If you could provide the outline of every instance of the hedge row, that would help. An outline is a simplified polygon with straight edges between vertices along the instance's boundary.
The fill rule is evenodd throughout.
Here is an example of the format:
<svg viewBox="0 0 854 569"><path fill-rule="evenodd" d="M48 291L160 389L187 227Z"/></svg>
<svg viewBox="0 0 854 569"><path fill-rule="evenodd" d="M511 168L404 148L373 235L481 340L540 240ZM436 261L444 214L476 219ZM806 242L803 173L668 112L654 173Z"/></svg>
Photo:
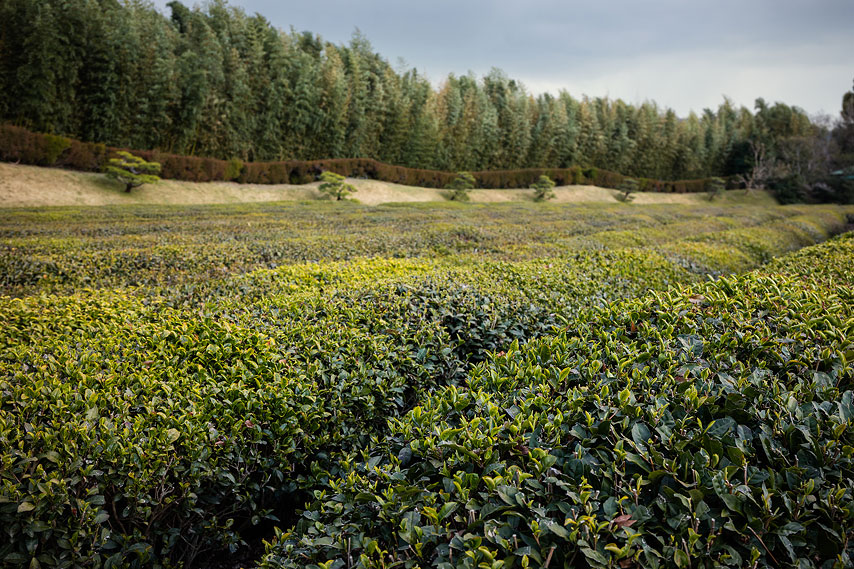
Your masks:
<svg viewBox="0 0 854 569"><path fill-rule="evenodd" d="M131 150L135 154L162 164L162 178L199 182L224 181L258 184L303 184L315 181L321 172L329 170L351 178L366 178L419 187L444 188L455 178L455 173L394 166L366 158L244 163L238 159L229 160L169 154L154 150ZM23 128L10 125L0 125L0 160L43 166L55 166L84 171L100 171L109 156L117 150L125 150L92 143L85 143L59 136L31 132ZM478 187L489 189L506 189L529 188L542 175L549 175L558 185L587 184L608 188L618 188L625 178L620 174L596 168L576 167L560 169L532 169L473 172ZM639 191L674 193L705 192L708 188L706 179L667 181L639 178Z"/></svg>
<svg viewBox="0 0 854 569"><path fill-rule="evenodd" d="M295 508L316 495L359 449L370 448L389 434L387 419L401 416L438 387L462 384L471 365L492 352L550 333L558 322L609 303L698 278L657 252L637 249L628 251L581 251L563 259L537 259L516 263L470 258L443 266L435 259L380 259L288 265L198 286L158 291L98 290L66 296L42 295L21 299L0 298L0 471L0 558L4 565L39 567L166 567L201 560L208 552L236 550L259 523L293 524ZM120 230L132 233L147 223L164 224L154 215L125 221ZM116 224L106 217L100 239L111 241ZM78 217L79 211L55 210L50 215Z"/></svg>
<svg viewBox="0 0 854 569"><path fill-rule="evenodd" d="M56 135L33 133L23 128L7 125L0 125L0 160L40 166L56 166L85 171L99 171L107 159L110 150L102 144L85 143Z"/></svg>
<svg viewBox="0 0 854 569"><path fill-rule="evenodd" d="M329 222L329 210L320 204L253 204L172 208L139 206L82 211L69 208L22 212L0 212L0 294L66 293L83 287L102 288L134 286L157 287L193 286L234 274L310 260L329 262L364 257L439 258L451 265L460 256L496 259L566 258L586 250L655 247L689 268L701 262L697 272L730 272L752 267L767 257L818 241L842 230L846 222L843 210L827 206L800 206L747 208L704 202L694 205L663 205L640 208L603 208L595 204L572 206L517 203L467 206L464 219L454 204L426 207L420 204L387 206L375 215L365 216L368 207L349 203L335 212L334 224ZM726 240L726 244L749 243L762 258L749 257L737 250L704 250L705 240ZM799 239L802 231L811 231L812 240ZM679 248L690 248L691 254L685 259Z"/></svg>
<svg viewBox="0 0 854 569"><path fill-rule="evenodd" d="M0 446L0 556L5 566L56 567L173 566L192 563L207 552L237 548L254 525L265 520L292 523L293 511L319 483L315 473L330 471L341 458L386 432L386 418L402 415L419 398L438 385L461 382L469 365L492 351L548 332L555 322L540 305L502 293L499 285L488 295L447 275L417 276L426 262L378 260L355 264L288 267L238 278L231 293L212 301L208 295L192 308L170 308L170 299L136 298L116 290L66 297L42 296L19 300L0 297ZM671 282L679 272L660 258L619 252L593 255L555 267L548 292L579 308ZM537 290L544 286L541 264L517 267L518 276ZM469 277L494 284L507 269L497 264Z"/></svg>
<svg viewBox="0 0 854 569"><path fill-rule="evenodd" d="M838 569L854 564L854 296L850 265L854 259L854 239L847 237L775 262L768 270L605 307L589 321L574 321L556 336L513 347L473 371L465 386L448 386L433 393L407 415L392 422L388 439L346 463L315 496L295 528L278 534L261 568L325 568L438 567L444 569L484 567L670 568L783 567Z"/></svg>

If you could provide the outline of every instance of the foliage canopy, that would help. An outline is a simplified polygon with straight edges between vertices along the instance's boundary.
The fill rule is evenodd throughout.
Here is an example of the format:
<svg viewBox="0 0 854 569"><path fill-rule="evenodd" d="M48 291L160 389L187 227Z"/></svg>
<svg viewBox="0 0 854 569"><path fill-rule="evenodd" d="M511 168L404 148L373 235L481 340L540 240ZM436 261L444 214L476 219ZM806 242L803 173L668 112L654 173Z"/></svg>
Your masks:
<svg viewBox="0 0 854 569"><path fill-rule="evenodd" d="M457 173L456 178L446 186L452 191L449 198L452 201L469 201L469 191L475 188L476 182L475 178L471 173L462 171Z"/></svg>
<svg viewBox="0 0 854 569"><path fill-rule="evenodd" d="M544 201L555 198L555 194L553 190L555 182L545 175L541 175L536 182L532 185L532 189L534 189L534 197L535 201Z"/></svg>
<svg viewBox="0 0 854 569"><path fill-rule="evenodd" d="M320 177L322 182L318 189L323 193L333 198L337 201L341 200L356 191L353 185L345 182L345 177L334 172L328 171L324 171Z"/></svg>
<svg viewBox="0 0 854 569"><path fill-rule="evenodd" d="M758 102L754 109L742 108L725 99L717 108L682 117L651 102L636 105L604 97L573 97L566 93L534 95L498 69L481 76L448 76L439 89L414 69L397 69L358 34L345 44L334 45L309 32L280 32L262 17L218 1L191 8L178 1L170 2L167 18L146 2L95 2L79 0L6 0L0 4L0 18L4 23L0 64L0 120L36 130L124 148L157 149L170 154L240 159L246 162L366 157L390 164L447 171L470 171L591 166L638 178L677 180L745 174L752 159L746 143L757 137L776 160L782 140L813 135L814 128L806 114L795 106Z"/></svg>
<svg viewBox="0 0 854 569"><path fill-rule="evenodd" d="M626 203L631 202L635 196L633 195L638 189L638 181L633 178L625 178L620 184L618 188L619 193L616 196L619 201Z"/></svg>
<svg viewBox="0 0 854 569"><path fill-rule="evenodd" d="M138 187L144 184L152 184L157 182L161 179L156 175L160 173L161 167L159 163L146 161L142 158L125 151L118 151L118 157L110 159L104 170L105 174L109 177L125 184L125 192L129 193L133 188Z"/></svg>

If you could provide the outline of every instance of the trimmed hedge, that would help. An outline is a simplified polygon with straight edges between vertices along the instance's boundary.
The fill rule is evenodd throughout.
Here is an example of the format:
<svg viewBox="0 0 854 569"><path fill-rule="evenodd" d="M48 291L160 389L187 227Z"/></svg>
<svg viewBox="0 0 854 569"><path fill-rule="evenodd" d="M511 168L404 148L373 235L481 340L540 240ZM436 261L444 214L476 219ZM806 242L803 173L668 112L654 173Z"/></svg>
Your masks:
<svg viewBox="0 0 854 569"><path fill-rule="evenodd" d="M199 303L173 302L181 298L135 297L122 291L104 291L66 297L42 296L19 300L0 297L0 445L0 519L5 541L0 544L0 557L8 566L160 566L191 562L206 551L236 549L247 531L263 520L292 522L294 504L301 504L319 484L316 473L330 471L340 459L386 432L386 418L399 416L435 386L460 382L471 363L483 360L487 352L549 332L555 323L543 306L514 296L519 290L499 283L507 268L497 263L460 272L472 281L493 283L488 293L435 270L430 263L379 259L360 263L305 265L255 273L237 279L217 296L206 295ZM619 252L593 255L554 267L551 279L538 278L545 267L538 263L517 267L514 275L554 301L582 307L637 293L653 283L661 287L681 273L659 258Z"/></svg>
<svg viewBox="0 0 854 569"><path fill-rule="evenodd" d="M352 178L365 178L406 185L433 188L445 188L455 177L456 173L394 166L366 158L237 163L231 160L176 155L153 150L135 150L107 147L101 144L85 143L57 136L30 132L25 128L0 124L0 160L42 166L54 166L85 171L100 171L112 153L118 150L127 150L150 161L156 161L162 164L161 178L199 182L224 181L258 184L305 184L315 181L321 172L327 170ZM596 168L576 167L561 169L531 169L472 172L480 189L527 189L543 175L547 175L559 185L586 184L617 189L625 177L617 173ZM706 191L708 179L668 181L639 178L639 191L674 193L697 193Z"/></svg>
<svg viewBox="0 0 854 569"><path fill-rule="evenodd" d="M102 144L86 143L63 137L52 135L33 133L23 128L10 125L0 125L0 160L40 166L55 166L84 171L93 171L100 170L108 159L108 149Z"/></svg>
<svg viewBox="0 0 854 569"><path fill-rule="evenodd" d="M494 352L547 335L565 321L592 322L590 315L613 302L703 278L653 249L688 231L686 222L664 224L663 233L645 233L638 249L606 251L578 249L559 257L512 262L475 253L436 259L432 247L510 247L486 231L501 231L543 253L536 224L519 221L516 208L470 208L465 212L471 222L480 210L483 224L460 226L457 207L390 207L380 210L381 222L360 231L388 240L388 228L418 222L408 250L424 249L429 259L357 259L329 262L351 243L339 234L317 244L305 226L347 228L345 212L331 223L328 208L313 223L291 218L294 246L324 259L227 277L211 262L236 262L269 239L271 219L290 218L280 206L231 206L203 208L62 209L3 212L21 223L3 223L2 257L12 268L32 239L38 271L58 271L76 292L65 296L41 294L22 299L0 298L0 473L0 558L4 566L59 567L172 567L238 548L262 523L292 526L305 500L325 499L327 485L358 462L379 467L385 458L375 453L360 461L361 449L374 449L391 434L388 419L400 418L438 389L465 385L470 367ZM646 226L682 218L671 208L652 208L642 214L621 207L595 208L599 215L575 208L534 208L527 210L570 236L593 227ZM200 225L200 210L225 232L197 236L204 247L221 242L208 258L182 236ZM750 240L743 258L758 262L809 237L807 232L794 243ZM783 232L779 207L740 220ZM824 207L814 219L803 216L793 222L831 229L839 220ZM738 249L742 242L723 229L720 240L703 242L705 251ZM137 283L151 269L153 288L79 290L81 286L110 286ZM242 246L250 223L262 226L247 250ZM152 251L140 234L153 234L164 247ZM112 250L128 243L140 245L137 251ZM312 547L338 544L318 536ZM710 223L695 211L697 229ZM496 220L502 211L519 226ZM178 287L185 272L197 276ZM735 224L719 218L718 230ZM173 265L176 271L162 275L163 265ZM435 223L441 213L452 223ZM87 225L80 211L93 217Z"/></svg>
<svg viewBox="0 0 854 569"><path fill-rule="evenodd" d="M409 204L376 208L349 203L336 210L332 224L324 204L246 204L222 206L139 206L94 209L62 208L0 212L0 294L68 293L84 287L103 288L134 286L174 288L180 286L195 286L233 274L311 260L327 262L365 257L437 257L451 263L460 255L497 259L567 258L583 251L642 247L653 248L691 271L716 274L752 268L764 259L819 241L842 230L846 223L845 209L828 206L747 207L702 203L694 205L662 205L631 208L617 206L516 203L467 206L464 217L454 203L437 205ZM737 247L743 241L753 247L749 256ZM728 248L706 247L709 239ZM813 240L800 236L808 230Z"/></svg>
<svg viewBox="0 0 854 569"><path fill-rule="evenodd" d="M276 535L262 569L420 567L456 568L487 567L669 568L786 567L840 569L854 564L854 281L849 268L854 259L854 238L838 239L774 262L767 270L604 307L589 321L572 321L558 335L507 349L473 371L465 386L443 387L402 418L390 421L390 436L345 463L314 496L296 527Z"/></svg>

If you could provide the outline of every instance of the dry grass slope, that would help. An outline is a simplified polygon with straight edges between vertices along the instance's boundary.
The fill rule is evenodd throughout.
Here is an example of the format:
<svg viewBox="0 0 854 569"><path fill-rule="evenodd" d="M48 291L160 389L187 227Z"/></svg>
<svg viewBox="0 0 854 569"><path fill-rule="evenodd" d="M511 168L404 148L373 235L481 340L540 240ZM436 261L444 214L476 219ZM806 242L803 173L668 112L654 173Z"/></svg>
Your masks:
<svg viewBox="0 0 854 569"><path fill-rule="evenodd" d="M263 185L220 182L200 183L166 180L136 189L130 194L124 193L120 184L109 180L100 174L78 172L60 169L0 163L0 207L24 207L139 204L172 204L179 205L311 200L324 199L317 188L318 183L306 185ZM384 203L445 201L446 191L401 185L371 180L347 180L358 189L352 198L366 205L378 205ZM615 202L617 191L593 186L566 186L555 188L556 203ZM473 190L470 201L482 203L532 201L533 190ZM669 203L680 204L700 203L707 200L705 194L675 194L637 193L633 204ZM747 196L741 191L728 193L724 199L728 202L746 201L753 204L774 204L773 198L765 192L753 192Z"/></svg>

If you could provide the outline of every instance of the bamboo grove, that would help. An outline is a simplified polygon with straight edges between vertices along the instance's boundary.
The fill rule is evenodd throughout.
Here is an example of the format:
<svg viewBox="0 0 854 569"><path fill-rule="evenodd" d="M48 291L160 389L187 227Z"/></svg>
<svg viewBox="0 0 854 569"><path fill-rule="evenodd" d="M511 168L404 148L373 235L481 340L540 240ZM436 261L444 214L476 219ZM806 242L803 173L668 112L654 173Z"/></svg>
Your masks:
<svg viewBox="0 0 854 569"><path fill-rule="evenodd" d="M281 31L260 15L251 16L221 0L192 9L173 1L164 15L146 0L5 0L0 3L0 120L35 130L133 149L157 149L177 154L248 160L303 160L325 158L373 158L389 164L449 171L589 166L637 176L668 180L743 174L755 165L755 144L760 141L769 156L800 155L799 142L814 136L816 128L801 109L780 103L770 105L759 99L753 112L724 99L719 107L682 117L649 101L635 106L616 99L577 97L566 92L534 95L496 68L483 77L450 75L437 86L415 69L398 69L383 58L357 30L347 45L334 45L309 32Z"/></svg>

